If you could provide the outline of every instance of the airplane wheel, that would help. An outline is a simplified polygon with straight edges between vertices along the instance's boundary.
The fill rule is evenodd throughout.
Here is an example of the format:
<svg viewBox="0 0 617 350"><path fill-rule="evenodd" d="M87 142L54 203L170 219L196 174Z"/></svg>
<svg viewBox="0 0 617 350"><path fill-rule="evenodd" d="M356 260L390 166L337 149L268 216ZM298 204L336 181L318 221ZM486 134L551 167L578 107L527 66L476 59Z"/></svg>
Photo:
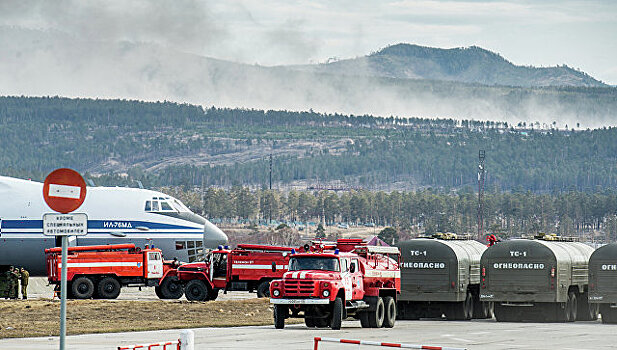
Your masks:
<svg viewBox="0 0 617 350"><path fill-rule="evenodd" d="M209 290L203 281L199 280L191 280L186 284L185 289L185 293L187 300L192 301L207 301L208 299Z"/></svg>
<svg viewBox="0 0 617 350"><path fill-rule="evenodd" d="M77 277L72 283L71 287L71 291L74 297L78 299L88 299L92 297L94 293L95 287L94 289L94 284L90 278L86 277Z"/></svg>
<svg viewBox="0 0 617 350"><path fill-rule="evenodd" d="M116 299L119 295L121 290L121 286L119 282L115 278L111 277L106 277L98 282L97 289L97 294L100 298L105 299Z"/></svg>

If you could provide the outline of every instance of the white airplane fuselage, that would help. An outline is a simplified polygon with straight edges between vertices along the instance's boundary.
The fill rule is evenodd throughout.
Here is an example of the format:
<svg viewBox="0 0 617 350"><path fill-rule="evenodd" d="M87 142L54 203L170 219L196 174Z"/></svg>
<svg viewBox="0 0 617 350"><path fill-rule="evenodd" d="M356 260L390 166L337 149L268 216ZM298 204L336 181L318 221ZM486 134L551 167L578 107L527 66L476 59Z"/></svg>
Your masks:
<svg viewBox="0 0 617 350"><path fill-rule="evenodd" d="M160 192L142 189L118 187L88 187L83 205L74 213L85 213L88 217L88 233L84 236L71 237L68 245L75 246L128 243L133 243L140 248L148 244L161 249L165 259L177 258L181 261L192 261L203 255L204 249L211 249L227 244L227 236L211 222L192 212L176 199ZM60 238L43 235L43 214L53 212L43 200L43 183L0 176L0 267L11 265L24 267L33 275L46 275L44 249L59 246Z"/></svg>

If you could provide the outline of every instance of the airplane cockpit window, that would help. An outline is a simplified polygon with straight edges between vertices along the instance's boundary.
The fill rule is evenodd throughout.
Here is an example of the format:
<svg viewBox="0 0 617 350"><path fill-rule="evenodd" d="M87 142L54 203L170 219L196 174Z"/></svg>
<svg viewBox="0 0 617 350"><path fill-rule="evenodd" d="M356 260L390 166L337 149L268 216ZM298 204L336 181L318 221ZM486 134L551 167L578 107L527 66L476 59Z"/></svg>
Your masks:
<svg viewBox="0 0 617 350"><path fill-rule="evenodd" d="M174 211L174 210L168 203L163 201L164 202L160 202L161 206L161 210L164 211Z"/></svg>
<svg viewBox="0 0 617 350"><path fill-rule="evenodd" d="M145 212L189 212L191 211L180 202L173 198L153 197L152 200L147 200L145 203Z"/></svg>
<svg viewBox="0 0 617 350"><path fill-rule="evenodd" d="M182 203L176 199L173 199L172 202L173 205L177 211L182 212L190 212L190 210Z"/></svg>

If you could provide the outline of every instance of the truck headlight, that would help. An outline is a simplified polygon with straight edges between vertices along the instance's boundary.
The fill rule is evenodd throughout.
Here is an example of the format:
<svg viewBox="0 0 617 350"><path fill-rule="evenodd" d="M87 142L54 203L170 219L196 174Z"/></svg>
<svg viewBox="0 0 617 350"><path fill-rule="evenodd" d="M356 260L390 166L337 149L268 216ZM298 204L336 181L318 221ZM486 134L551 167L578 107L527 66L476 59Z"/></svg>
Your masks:
<svg viewBox="0 0 617 350"><path fill-rule="evenodd" d="M330 291L328 290L324 290L322 293L323 296L325 297L329 297L330 295Z"/></svg>
<svg viewBox="0 0 617 350"><path fill-rule="evenodd" d="M278 289L274 289L272 293L274 297L276 297L280 296L280 291Z"/></svg>

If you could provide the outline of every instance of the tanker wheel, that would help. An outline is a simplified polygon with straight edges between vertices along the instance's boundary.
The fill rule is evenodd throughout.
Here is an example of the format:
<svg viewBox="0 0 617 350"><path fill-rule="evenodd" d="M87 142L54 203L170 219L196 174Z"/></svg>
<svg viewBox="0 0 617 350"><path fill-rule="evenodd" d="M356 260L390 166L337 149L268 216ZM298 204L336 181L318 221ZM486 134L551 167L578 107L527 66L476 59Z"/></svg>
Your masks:
<svg viewBox="0 0 617 350"><path fill-rule="evenodd" d="M600 307L600 311L601 315L602 323L608 324L612 324L617 323L617 309L612 309L609 304L601 304Z"/></svg>
<svg viewBox="0 0 617 350"><path fill-rule="evenodd" d="M72 282L71 287L71 291L73 296L78 299L90 299L93 295L95 290L93 281L87 277L78 277Z"/></svg>
<svg viewBox="0 0 617 350"><path fill-rule="evenodd" d="M270 281L264 281L260 283L257 288L257 296L258 298L262 298L266 297L269 298L270 296Z"/></svg>
<svg viewBox="0 0 617 350"><path fill-rule="evenodd" d="M471 292L467 291L466 296L466 298L464 302L464 319L467 320L471 320L473 317L474 303L473 296Z"/></svg>
<svg viewBox="0 0 617 350"><path fill-rule="evenodd" d="M97 294L99 298L106 299L116 299L119 295L121 290L121 286L117 279L110 277L106 277L98 282L97 287Z"/></svg>
<svg viewBox="0 0 617 350"><path fill-rule="evenodd" d="M367 311L368 317L369 328L381 328L383 324L385 316L385 309L384 300L380 297L379 297L375 306L375 310L368 312Z"/></svg>
<svg viewBox="0 0 617 350"><path fill-rule="evenodd" d="M203 281L199 280L190 280L185 287L185 293L187 300L192 301L208 301L209 289Z"/></svg>
<svg viewBox="0 0 617 350"><path fill-rule="evenodd" d="M583 293L578 301L577 316L577 320L582 321L586 321L597 320L599 304L589 303L588 298L588 292Z"/></svg>
<svg viewBox="0 0 617 350"><path fill-rule="evenodd" d="M446 320L455 321L465 320L468 313L467 309L468 305L466 301L460 302L453 302L448 305L445 310Z"/></svg>
<svg viewBox="0 0 617 350"><path fill-rule="evenodd" d="M287 317L288 313L288 307L285 305L276 304L274 308L273 316L274 318L274 324L276 329L283 329L285 324L285 318Z"/></svg>
<svg viewBox="0 0 617 350"><path fill-rule="evenodd" d="M182 286L182 284L177 276L166 277L161 283L159 289L160 287L160 294L163 295L158 298L165 299L179 299L184 293Z"/></svg>
<svg viewBox="0 0 617 350"><path fill-rule="evenodd" d="M495 317L497 322L513 322L517 320L516 315L517 311L513 310L515 308L511 307L506 307L500 304L501 303L497 303L495 304L494 305L494 315Z"/></svg>
<svg viewBox="0 0 617 350"><path fill-rule="evenodd" d="M388 328L393 328L395 323L397 311L396 310L396 304L393 297L389 296L385 297L384 296L385 317L384 315L383 327Z"/></svg>
<svg viewBox="0 0 617 350"><path fill-rule="evenodd" d="M577 316L578 302L576 295L572 290L568 294L568 301L569 307L568 314L566 320L566 322L573 322L577 320Z"/></svg>

